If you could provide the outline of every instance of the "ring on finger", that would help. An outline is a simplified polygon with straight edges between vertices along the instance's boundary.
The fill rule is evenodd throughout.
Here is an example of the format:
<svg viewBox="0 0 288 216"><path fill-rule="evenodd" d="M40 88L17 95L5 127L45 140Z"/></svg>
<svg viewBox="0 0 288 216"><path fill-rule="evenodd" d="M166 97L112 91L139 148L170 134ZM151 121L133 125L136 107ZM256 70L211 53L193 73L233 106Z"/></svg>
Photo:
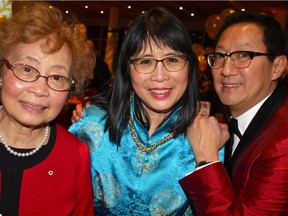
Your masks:
<svg viewBox="0 0 288 216"><path fill-rule="evenodd" d="M204 113L200 112L198 113L197 114L197 118L198 116L200 120L204 115Z"/></svg>

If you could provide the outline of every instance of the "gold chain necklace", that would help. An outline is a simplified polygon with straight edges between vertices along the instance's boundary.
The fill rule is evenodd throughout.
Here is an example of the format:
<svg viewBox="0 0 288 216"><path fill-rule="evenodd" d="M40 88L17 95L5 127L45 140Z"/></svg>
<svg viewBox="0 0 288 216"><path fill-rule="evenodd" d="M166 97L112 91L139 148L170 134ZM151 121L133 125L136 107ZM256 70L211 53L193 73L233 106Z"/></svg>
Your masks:
<svg viewBox="0 0 288 216"><path fill-rule="evenodd" d="M154 144L153 146L149 147L146 148L142 146L136 135L135 130L133 126L133 122L131 116L129 119L129 125L132 137L137 146L141 151L145 152L149 152L154 151L157 147L161 145L172 138L173 138L174 134L173 132L169 134L169 135L165 137L161 140Z"/></svg>

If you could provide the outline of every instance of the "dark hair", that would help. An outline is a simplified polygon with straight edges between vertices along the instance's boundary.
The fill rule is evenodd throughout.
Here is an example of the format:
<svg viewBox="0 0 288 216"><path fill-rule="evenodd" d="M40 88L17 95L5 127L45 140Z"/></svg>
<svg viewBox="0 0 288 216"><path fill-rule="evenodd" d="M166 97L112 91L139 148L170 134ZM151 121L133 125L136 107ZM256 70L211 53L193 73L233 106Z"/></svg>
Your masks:
<svg viewBox="0 0 288 216"><path fill-rule="evenodd" d="M280 55L286 55L285 40L285 34L279 22L272 17L263 13L255 11L240 11L235 13L234 13L227 17L223 25L220 29L215 39L215 45L217 44L223 32L229 27L234 24L243 23L253 23L259 26L263 29L263 43L266 45L267 53L274 53ZM273 62L276 56L269 56L268 59Z"/></svg>
<svg viewBox="0 0 288 216"><path fill-rule="evenodd" d="M105 130L109 129L110 140L119 144L124 130L127 125L130 114L130 95L133 90L130 77L129 60L132 56L140 52L144 48L148 46L150 38L158 45L164 45L189 57L189 71L188 80L189 78L187 89L179 101L171 109L171 115L177 108L181 107L179 119L175 123L172 129L176 136L182 133L186 134L186 129L195 117L197 107L198 91L197 80L196 76L197 72L197 59L192 50L190 38L186 29L182 23L172 14L163 8L154 8L136 17L136 18L130 25L124 38L120 52L113 82L110 94L106 99L106 103L102 103L102 107L108 110L106 126ZM134 100L135 104L135 112L141 123L149 128L149 124L150 120L148 115L142 105L139 97L135 94ZM98 104L102 102L98 97ZM171 116L169 115L162 123Z"/></svg>

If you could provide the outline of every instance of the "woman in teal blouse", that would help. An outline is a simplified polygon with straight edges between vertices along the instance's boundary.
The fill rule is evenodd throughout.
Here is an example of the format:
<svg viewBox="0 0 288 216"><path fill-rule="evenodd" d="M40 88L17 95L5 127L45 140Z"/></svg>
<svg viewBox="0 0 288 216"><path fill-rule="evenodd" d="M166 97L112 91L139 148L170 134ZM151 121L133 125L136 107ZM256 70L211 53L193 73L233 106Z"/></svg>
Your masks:
<svg viewBox="0 0 288 216"><path fill-rule="evenodd" d="M155 8L138 16L129 27L123 42L112 86L107 94L98 95L91 99L91 105L84 110L84 118L72 125L69 130L89 145L91 154L91 163L95 213L99 215L192 215L192 211L178 182L184 176L195 169L194 157L186 136L187 127L192 123L197 111L198 89L196 76L197 72L197 59L192 50L190 38L183 24L173 15L162 8ZM224 158L221 150L220 157Z"/></svg>

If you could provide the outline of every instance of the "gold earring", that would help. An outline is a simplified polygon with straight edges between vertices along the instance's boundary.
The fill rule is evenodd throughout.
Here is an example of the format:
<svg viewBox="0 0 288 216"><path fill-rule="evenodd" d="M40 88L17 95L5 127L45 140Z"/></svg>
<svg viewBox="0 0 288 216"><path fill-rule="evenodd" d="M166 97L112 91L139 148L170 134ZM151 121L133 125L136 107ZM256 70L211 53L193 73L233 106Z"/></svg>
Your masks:
<svg viewBox="0 0 288 216"><path fill-rule="evenodd" d="M133 95L134 92L132 91L130 91L129 103L131 104L132 103Z"/></svg>

